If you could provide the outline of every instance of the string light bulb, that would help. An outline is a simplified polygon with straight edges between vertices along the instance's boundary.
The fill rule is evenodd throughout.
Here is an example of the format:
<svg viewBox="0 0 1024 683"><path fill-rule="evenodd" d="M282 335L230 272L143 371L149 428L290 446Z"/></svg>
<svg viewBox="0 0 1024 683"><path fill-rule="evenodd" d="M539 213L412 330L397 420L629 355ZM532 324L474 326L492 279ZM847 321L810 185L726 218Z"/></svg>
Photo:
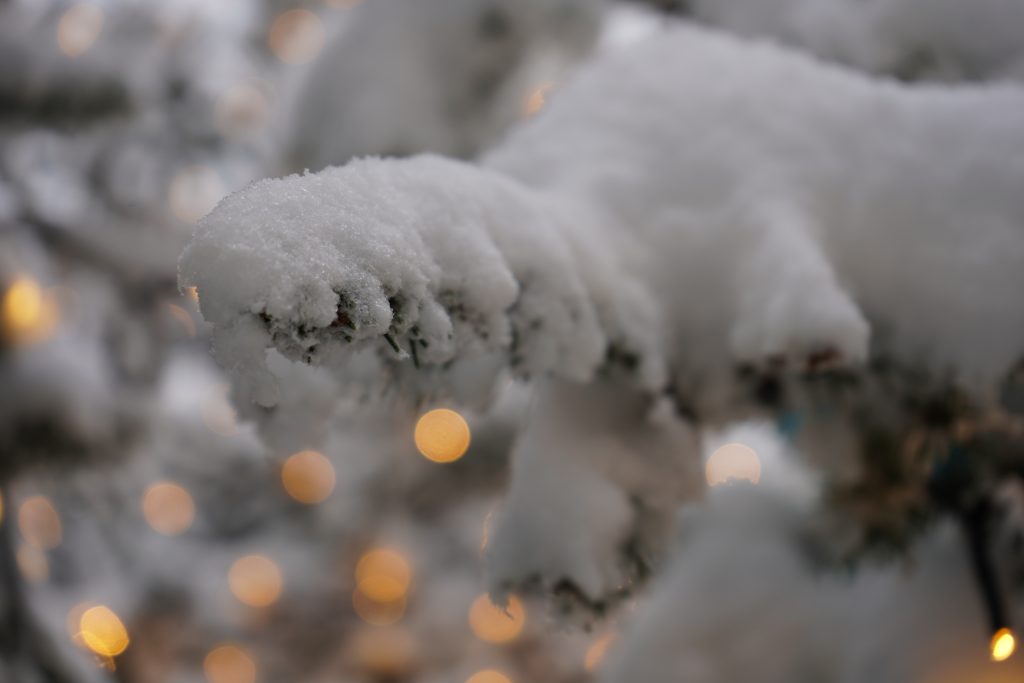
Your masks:
<svg viewBox="0 0 1024 683"><path fill-rule="evenodd" d="M995 662L1001 662L1010 658L1014 653L1016 649L1016 639L1014 633L1008 628L1001 628L992 637L990 646L991 652L991 659Z"/></svg>
<svg viewBox="0 0 1024 683"><path fill-rule="evenodd" d="M424 457L436 463L448 463L456 461L464 455L470 444L471 436L469 427L465 419L458 413L449 409L435 409L424 414L417 422L414 432L414 440L417 448Z"/></svg>

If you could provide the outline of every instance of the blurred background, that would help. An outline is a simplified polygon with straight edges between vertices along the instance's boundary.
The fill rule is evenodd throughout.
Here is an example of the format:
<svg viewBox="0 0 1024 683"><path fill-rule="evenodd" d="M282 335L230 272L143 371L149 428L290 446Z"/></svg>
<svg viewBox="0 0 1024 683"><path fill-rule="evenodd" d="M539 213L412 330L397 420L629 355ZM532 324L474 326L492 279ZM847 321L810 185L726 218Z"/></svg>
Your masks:
<svg viewBox="0 0 1024 683"><path fill-rule="evenodd" d="M946 18L932 28L895 11L870 26L855 15L806 9L830 3L540 0L0 0L0 629L0 681L15 683L216 683L378 681L559 683L590 680L614 637L614 619L553 629L538 601L514 595L504 611L486 598L480 559L506 480L509 443L527 399L514 385L486 415L397 401L384 408L361 407L312 370L293 368L295 393L274 416L233 407L227 382L210 358L195 291L178 292L175 263L196 222L225 195L254 179L339 164L361 154L404 156L427 150L472 159L518 122L539 114L573 71L595 55L646 40L670 21L705 21L745 35L767 35L850 66L906 79L971 80L1021 76L1023 33L1005 29L1005 15L974 13L971 33L958 33L957 3L942 1ZM755 435L707 464L709 484L760 477L772 439Z"/></svg>

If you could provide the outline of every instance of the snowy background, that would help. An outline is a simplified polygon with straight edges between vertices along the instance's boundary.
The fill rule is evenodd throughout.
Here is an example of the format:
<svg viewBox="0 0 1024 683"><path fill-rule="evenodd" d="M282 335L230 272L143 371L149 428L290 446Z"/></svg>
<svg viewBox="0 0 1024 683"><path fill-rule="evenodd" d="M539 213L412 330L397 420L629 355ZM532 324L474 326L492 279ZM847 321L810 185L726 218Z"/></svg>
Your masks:
<svg viewBox="0 0 1024 683"><path fill-rule="evenodd" d="M91 0L0 0L0 683L678 683L1008 683L1024 679L1016 638L1024 624L1024 0Z"/></svg>

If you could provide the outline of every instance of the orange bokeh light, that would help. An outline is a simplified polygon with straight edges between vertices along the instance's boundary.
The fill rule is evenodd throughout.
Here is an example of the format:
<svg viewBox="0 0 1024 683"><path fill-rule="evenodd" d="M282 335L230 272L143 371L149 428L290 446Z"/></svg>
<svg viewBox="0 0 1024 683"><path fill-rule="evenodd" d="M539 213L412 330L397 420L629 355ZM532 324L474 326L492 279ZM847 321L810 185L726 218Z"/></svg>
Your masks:
<svg viewBox="0 0 1024 683"><path fill-rule="evenodd" d="M506 608L495 605L487 594L482 594L472 604L469 611L469 624L472 631L480 640L497 644L511 642L519 636L525 625L526 616L525 609L520 599L515 596L509 596Z"/></svg>
<svg viewBox="0 0 1024 683"><path fill-rule="evenodd" d="M414 442L422 455L433 462L444 463L452 462L462 457L468 449L471 440L470 429L465 419L458 413L449 409L436 409L428 412L418 419L414 432Z"/></svg>
<svg viewBox="0 0 1024 683"><path fill-rule="evenodd" d="M286 491L293 499L306 504L317 504L327 499L333 491L336 483L335 469L329 459L317 451L305 450L291 455L283 464L281 470L281 482Z"/></svg>

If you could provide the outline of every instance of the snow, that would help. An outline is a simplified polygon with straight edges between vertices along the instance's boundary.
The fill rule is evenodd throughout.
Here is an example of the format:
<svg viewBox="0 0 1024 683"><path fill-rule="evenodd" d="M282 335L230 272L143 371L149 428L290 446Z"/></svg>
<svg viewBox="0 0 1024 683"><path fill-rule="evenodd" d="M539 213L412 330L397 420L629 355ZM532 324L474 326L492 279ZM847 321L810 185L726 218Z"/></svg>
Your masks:
<svg viewBox="0 0 1024 683"><path fill-rule="evenodd" d="M714 25L742 36L769 38L797 46L825 59L837 61L868 71L935 80L1020 79L1024 72L1024 4L1018 0L693 0L691 9L694 19Z"/></svg>
<svg viewBox="0 0 1024 683"><path fill-rule="evenodd" d="M680 26L633 49L598 59L554 98L549 107L486 156L481 168L428 155L407 160L366 159L318 174L261 181L220 204L203 222L181 261L181 285L198 285L204 313L220 335L252 334L247 363L259 368L259 347L270 342L292 357L315 360L346 338L383 347L382 335L390 334L407 363L409 334L427 342L417 361L437 364L480 349L506 351L513 367L587 381L619 345L637 357L641 385L658 386L666 366L690 381L724 372L736 362L783 357L798 365L826 350L856 364L870 352L954 373L964 382L983 386L999 379L1024 347L1024 318L1012 293L1024 287L1024 199L1015 189L1024 176L1020 150L1024 147L1024 95L1015 87L906 87L829 67L769 44L749 45L719 34Z"/></svg>
<svg viewBox="0 0 1024 683"><path fill-rule="evenodd" d="M1019 659L994 666L988 661L987 627L957 528L940 524L910 550L907 564L867 562L850 575L814 570L802 551L814 518L781 496L748 488L722 492L698 510L692 510L675 556L648 598L639 604L629 631L614 646L597 680L604 682L668 683L682 679L702 683L749 680L767 683L801 680L895 683L902 681L1017 680L1024 670ZM1018 622L1024 608L1018 599L1011 608Z"/></svg>
<svg viewBox="0 0 1024 683"><path fill-rule="evenodd" d="M345 14L328 48L298 90L286 134L293 169L320 169L366 154L405 155L428 151L469 158L493 142L521 116L523 103L532 89L562 79L588 54L598 36L605 0L377 0L362 3Z"/></svg>

